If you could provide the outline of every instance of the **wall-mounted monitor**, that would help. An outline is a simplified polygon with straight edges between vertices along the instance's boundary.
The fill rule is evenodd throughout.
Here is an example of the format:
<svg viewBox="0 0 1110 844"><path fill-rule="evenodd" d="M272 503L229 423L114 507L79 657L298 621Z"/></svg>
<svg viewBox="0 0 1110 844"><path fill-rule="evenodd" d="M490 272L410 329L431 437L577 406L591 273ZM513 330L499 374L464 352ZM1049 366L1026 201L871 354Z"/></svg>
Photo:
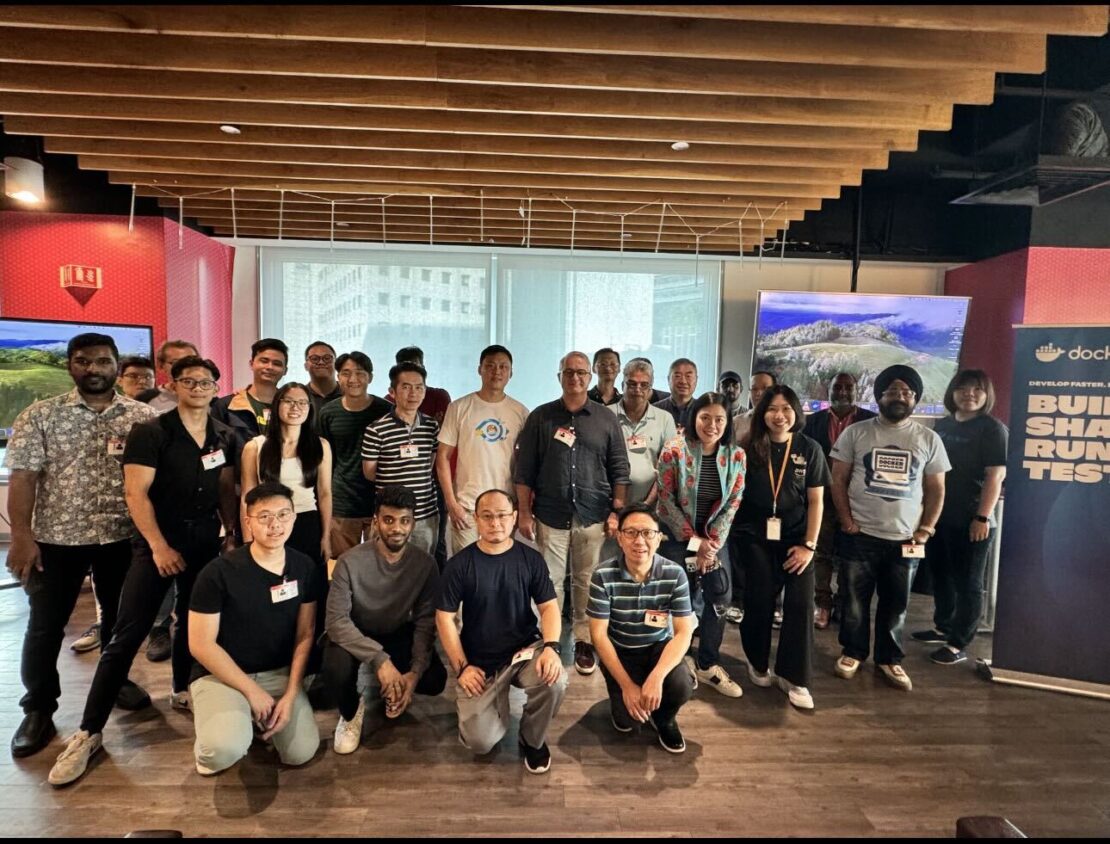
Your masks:
<svg viewBox="0 0 1110 844"><path fill-rule="evenodd" d="M752 369L770 371L797 392L807 413L828 408L828 383L841 371L855 375L859 382L859 405L876 410L873 387L876 375L890 364L906 364L918 370L924 382L924 391L915 411L917 415L936 417L945 415L942 395L957 371L970 301L965 297L772 291L759 291Z"/></svg>
<svg viewBox="0 0 1110 844"><path fill-rule="evenodd" d="M92 332L105 334L113 338L121 356L134 355L151 356L153 344L152 327L147 325L127 325L0 318L0 441L6 444L13 422L20 412L35 401L68 392L74 387L66 366L66 350L69 340L76 335Z"/></svg>

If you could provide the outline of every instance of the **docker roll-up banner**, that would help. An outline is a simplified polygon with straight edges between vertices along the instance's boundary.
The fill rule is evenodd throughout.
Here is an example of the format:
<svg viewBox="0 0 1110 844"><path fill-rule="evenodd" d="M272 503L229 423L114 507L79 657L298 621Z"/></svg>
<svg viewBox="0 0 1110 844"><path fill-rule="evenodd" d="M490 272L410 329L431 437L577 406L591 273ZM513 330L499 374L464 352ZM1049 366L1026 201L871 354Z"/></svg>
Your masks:
<svg viewBox="0 0 1110 844"><path fill-rule="evenodd" d="M1019 326L1016 335L1010 435L1000 559L992 670L996 680L1110 697L1110 326Z"/></svg>

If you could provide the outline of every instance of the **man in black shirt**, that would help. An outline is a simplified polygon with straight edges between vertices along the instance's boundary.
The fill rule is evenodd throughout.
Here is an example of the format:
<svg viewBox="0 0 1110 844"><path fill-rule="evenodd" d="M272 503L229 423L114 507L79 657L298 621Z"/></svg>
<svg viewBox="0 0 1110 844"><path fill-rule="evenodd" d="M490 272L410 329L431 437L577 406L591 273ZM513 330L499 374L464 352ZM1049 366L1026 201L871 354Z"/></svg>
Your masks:
<svg viewBox="0 0 1110 844"><path fill-rule="evenodd" d="M305 351L304 367L309 376L308 387L309 398L314 409L313 418L318 426L321 410L325 404L341 397L343 393L335 376L334 366L336 359L335 349L325 342L318 340L310 344Z"/></svg>
<svg viewBox="0 0 1110 844"><path fill-rule="evenodd" d="M178 397L178 408L132 428L123 453L125 496L130 514L141 535L132 541L132 562L125 579L114 632L98 663L79 730L71 738L48 777L52 785L68 784L84 774L89 758L100 748L104 726L137 652L151 628L166 592L176 583L176 621L172 649L173 680L170 700L176 708L189 708L187 686L192 663L188 646L187 616L192 587L198 573L219 550L221 519L230 536L237 515L234 488L234 431L208 415L209 404L216 393L219 371L213 362L190 355L176 362L172 371Z"/></svg>

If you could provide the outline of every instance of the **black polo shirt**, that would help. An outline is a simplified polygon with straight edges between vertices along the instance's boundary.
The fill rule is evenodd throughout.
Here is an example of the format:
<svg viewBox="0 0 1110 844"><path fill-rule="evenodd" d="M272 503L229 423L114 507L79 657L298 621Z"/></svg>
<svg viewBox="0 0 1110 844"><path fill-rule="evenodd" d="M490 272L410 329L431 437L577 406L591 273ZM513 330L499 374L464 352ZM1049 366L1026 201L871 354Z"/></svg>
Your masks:
<svg viewBox="0 0 1110 844"><path fill-rule="evenodd" d="M588 391L587 396L590 400L606 406L610 406L618 403L622 398L622 394L615 389L612 399L607 402L603 400L599 389L596 385Z"/></svg>
<svg viewBox="0 0 1110 844"><path fill-rule="evenodd" d="M155 477L147 494L153 505L159 528L171 546L183 538L185 522L219 519L219 479L222 471L233 472L236 452L236 437L232 428L209 416L204 446L199 448L194 439L185 429L178 410L174 409L152 420L134 426L128 437L123 456L123 464L141 465L155 469ZM203 461L219 462L207 457L222 452L224 460L221 466L206 468Z"/></svg>
<svg viewBox="0 0 1110 844"><path fill-rule="evenodd" d="M614 486L629 484L630 468L623 434L615 414L595 402L589 401L578 411L571 413L560 399L537 407L531 412L517 441L517 461L513 482L529 486L535 493L533 508L534 516L550 528L569 529L575 514L585 527L605 520L610 512ZM555 437L561 430L573 434L573 445L567 445L565 433L561 440Z"/></svg>

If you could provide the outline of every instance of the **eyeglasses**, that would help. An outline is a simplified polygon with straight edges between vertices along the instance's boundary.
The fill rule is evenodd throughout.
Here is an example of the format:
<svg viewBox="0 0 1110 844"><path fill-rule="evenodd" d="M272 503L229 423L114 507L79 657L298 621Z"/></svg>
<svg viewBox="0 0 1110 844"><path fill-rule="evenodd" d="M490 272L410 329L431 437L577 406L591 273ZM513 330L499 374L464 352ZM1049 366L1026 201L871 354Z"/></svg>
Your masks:
<svg viewBox="0 0 1110 844"><path fill-rule="evenodd" d="M583 379L589 379L591 375L590 370L580 369L565 369L560 373L563 378L570 379L574 378Z"/></svg>
<svg viewBox="0 0 1110 844"><path fill-rule="evenodd" d="M372 376L363 370L359 369L352 371L348 370L340 371L337 378L351 380L367 380Z"/></svg>
<svg viewBox="0 0 1110 844"><path fill-rule="evenodd" d="M310 400L298 400L283 398L278 402L288 409L307 409L310 405Z"/></svg>
<svg viewBox="0 0 1110 844"><path fill-rule="evenodd" d="M912 389L888 389L882 393L883 396L892 398L897 397L913 397L915 394Z"/></svg>
<svg viewBox="0 0 1110 844"><path fill-rule="evenodd" d="M335 362L335 358L331 355L309 355L306 360L311 364L320 365L329 365Z"/></svg>
<svg viewBox="0 0 1110 844"><path fill-rule="evenodd" d="M626 380L624 383L625 390L640 390L647 391L652 389L652 385L650 382L640 381L630 381Z"/></svg>
<svg viewBox="0 0 1110 844"><path fill-rule="evenodd" d="M285 509L275 513L265 511L249 516L264 526L270 526L275 520L281 524L286 524L292 521L295 514L291 509Z"/></svg>
<svg viewBox="0 0 1110 844"><path fill-rule="evenodd" d="M121 376L121 379L136 382L153 382L155 377L153 374L141 374L129 373Z"/></svg>
<svg viewBox="0 0 1110 844"><path fill-rule="evenodd" d="M488 523L511 521L516 513L509 511L511 512L499 512L493 513L485 512L477 514L477 518L482 521Z"/></svg>
<svg viewBox="0 0 1110 844"><path fill-rule="evenodd" d="M191 391L198 388L203 392L211 391L216 389L218 385L217 381L209 379L203 379L199 380L191 378L180 378L175 380L175 383L179 384L187 390Z"/></svg>
<svg viewBox="0 0 1110 844"><path fill-rule="evenodd" d="M630 541L634 541L638 538L642 538L648 542L650 542L660 535L660 531L655 529L640 529L626 528L619 531L624 538Z"/></svg>

